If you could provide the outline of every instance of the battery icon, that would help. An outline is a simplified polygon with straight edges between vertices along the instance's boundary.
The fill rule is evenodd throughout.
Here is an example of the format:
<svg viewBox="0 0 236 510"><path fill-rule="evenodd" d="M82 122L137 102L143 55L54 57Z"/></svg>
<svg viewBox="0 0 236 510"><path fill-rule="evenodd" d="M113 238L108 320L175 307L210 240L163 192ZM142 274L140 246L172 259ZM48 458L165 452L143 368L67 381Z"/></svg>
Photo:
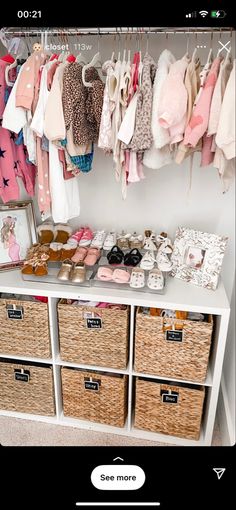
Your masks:
<svg viewBox="0 0 236 510"><path fill-rule="evenodd" d="M214 18L223 18L225 17L227 13L223 10L214 10L216 11L211 11L211 17Z"/></svg>

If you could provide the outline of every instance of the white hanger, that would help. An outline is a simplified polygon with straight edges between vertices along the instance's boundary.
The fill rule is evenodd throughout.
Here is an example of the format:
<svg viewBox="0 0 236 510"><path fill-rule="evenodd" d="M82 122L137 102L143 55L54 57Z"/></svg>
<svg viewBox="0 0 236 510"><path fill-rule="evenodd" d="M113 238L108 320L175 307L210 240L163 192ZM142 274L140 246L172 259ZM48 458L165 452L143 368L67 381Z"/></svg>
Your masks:
<svg viewBox="0 0 236 510"><path fill-rule="evenodd" d="M212 60L213 55L213 51L211 47L210 49L207 60L207 64L209 64Z"/></svg>
<svg viewBox="0 0 236 510"><path fill-rule="evenodd" d="M83 53L80 53L76 58L76 62L85 65L87 64L87 62Z"/></svg>
<svg viewBox="0 0 236 510"><path fill-rule="evenodd" d="M192 59L191 59L193 63L195 61L197 52L197 48L195 46L195 48L192 55Z"/></svg>
<svg viewBox="0 0 236 510"><path fill-rule="evenodd" d="M85 76L86 70L92 67L96 67L94 66L98 63L100 63L101 66L101 60L100 52L99 52L95 54L91 62L83 66L82 71L82 80L85 87L92 87L92 83L86 81Z"/></svg>
<svg viewBox="0 0 236 510"><path fill-rule="evenodd" d="M62 51L59 56L58 58L58 62L63 62L64 58L64 51Z"/></svg>

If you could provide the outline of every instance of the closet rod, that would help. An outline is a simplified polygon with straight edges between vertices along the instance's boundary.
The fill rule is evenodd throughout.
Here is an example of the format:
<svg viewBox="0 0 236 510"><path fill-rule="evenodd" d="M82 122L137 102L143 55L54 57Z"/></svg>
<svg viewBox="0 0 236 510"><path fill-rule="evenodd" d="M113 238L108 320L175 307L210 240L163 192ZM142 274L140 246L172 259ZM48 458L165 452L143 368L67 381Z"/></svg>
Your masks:
<svg viewBox="0 0 236 510"><path fill-rule="evenodd" d="M151 29L141 29L137 28L137 30L132 27L131 29L127 28L124 29L120 28L114 28L114 30L109 30L100 28L96 29L83 30L72 28L74 29L67 29L65 28L53 30L41 29L34 29L10 30L3 31L5 35L18 36L33 36L37 37L46 32L48 36L52 35L62 36L67 35L71 36L94 35L122 35L142 34L140 35L151 34L159 34L157 33L174 34L178 33L185 34L206 34L212 32L226 33L234 31L232 27L217 28L207 27L196 29L192 28L188 29L180 28L162 28L160 27Z"/></svg>

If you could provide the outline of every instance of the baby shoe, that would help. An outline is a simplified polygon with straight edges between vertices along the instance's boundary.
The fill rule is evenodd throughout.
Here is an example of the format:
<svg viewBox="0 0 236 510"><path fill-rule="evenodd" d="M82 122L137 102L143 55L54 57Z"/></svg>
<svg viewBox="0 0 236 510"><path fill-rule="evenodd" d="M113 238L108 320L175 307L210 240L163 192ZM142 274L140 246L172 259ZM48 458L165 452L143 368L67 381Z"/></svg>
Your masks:
<svg viewBox="0 0 236 510"><path fill-rule="evenodd" d="M50 242L49 255L49 261L58 261L61 259L61 255L63 246L63 243L52 242L51 244Z"/></svg>
<svg viewBox="0 0 236 510"><path fill-rule="evenodd" d="M75 253L76 251L76 247L67 243L68 244L64 244L62 247L61 253L60 260L71 259Z"/></svg>
<svg viewBox="0 0 236 510"><path fill-rule="evenodd" d="M81 227L80 229L70 236L67 242L70 244L76 243L77 246L82 237L84 231L84 227Z"/></svg>
<svg viewBox="0 0 236 510"><path fill-rule="evenodd" d="M40 261L36 264L34 271L35 276L39 276L38 277L47 275L48 273L47 262L46 262L48 259L48 255L44 254L43 254Z"/></svg>
<svg viewBox="0 0 236 510"><path fill-rule="evenodd" d="M58 273L57 278L60 280L64 281L68 281L70 277L70 273L73 267L73 263L71 260L67 259L63 261L59 272Z"/></svg>
<svg viewBox="0 0 236 510"><path fill-rule="evenodd" d="M94 237L92 241L90 246L91 248L93 247L100 248L100 250L103 246L104 241L106 236L106 232L103 230L99 230L94 233Z"/></svg>
<svg viewBox="0 0 236 510"><path fill-rule="evenodd" d="M100 249L96 248L92 248L90 247L87 252L86 256L84 260L84 264L88 266L94 266L97 262L100 256Z"/></svg>
<svg viewBox="0 0 236 510"><path fill-rule="evenodd" d="M142 258L142 256L140 252L137 248L135 248L125 255L124 260L124 265L129 266L137 266L141 260Z"/></svg>
<svg viewBox="0 0 236 510"><path fill-rule="evenodd" d="M41 244L51 243L53 241L54 237L54 227L52 223L43 223L37 227L37 230L39 242Z"/></svg>
<svg viewBox="0 0 236 510"><path fill-rule="evenodd" d="M77 248L78 244L78 243L75 239L69 238L66 244L68 244L73 247Z"/></svg>
<svg viewBox="0 0 236 510"><path fill-rule="evenodd" d="M34 272L35 263L37 262L38 258L39 248L40 250L41 246L39 243L35 243L27 250L26 259L25 259L23 267L21 268L21 272L24 274L33 274Z"/></svg>
<svg viewBox="0 0 236 510"><path fill-rule="evenodd" d="M141 249L143 245L143 237L142 235L138 235L135 231L130 237L129 242L129 247L133 249L136 248Z"/></svg>
<svg viewBox="0 0 236 510"><path fill-rule="evenodd" d="M167 272L171 271L173 265L169 258L167 254L159 250L156 259L158 267L161 271Z"/></svg>
<svg viewBox="0 0 236 510"><path fill-rule="evenodd" d="M84 260L87 254L87 248L82 247L78 247L75 252L76 253L72 256L71 260L76 263Z"/></svg>
<svg viewBox="0 0 236 510"><path fill-rule="evenodd" d="M117 246L122 249L128 249L130 247L129 244L129 240L131 236L131 234L127 233L126 234L123 230L122 232L117 234Z"/></svg>
<svg viewBox="0 0 236 510"><path fill-rule="evenodd" d="M171 242L170 238L168 238L166 233L165 232L161 232L161 234L157 235L156 238L156 242L158 249L162 247L168 247L171 249L168 251L165 252L167 253L171 253L173 250L172 242Z"/></svg>
<svg viewBox="0 0 236 510"><path fill-rule="evenodd" d="M69 277L72 282L78 283L82 283L85 281L86 277L86 270L84 262L80 261L81 262L78 262L74 265Z"/></svg>
<svg viewBox="0 0 236 510"><path fill-rule="evenodd" d="M97 277L99 280L106 281L111 281L112 279L113 274L113 270L111 268L107 267L101 267L103 266L99 267L97 273Z"/></svg>
<svg viewBox="0 0 236 510"><path fill-rule="evenodd" d="M85 227L81 238L79 242L79 246L88 246L90 245L93 238L93 234L90 228L89 227Z"/></svg>
<svg viewBox="0 0 236 510"><path fill-rule="evenodd" d="M116 232L112 231L107 234L107 235L104 242L103 247L104 250L111 250L114 245L116 245L116 238L117 240Z"/></svg>
<svg viewBox="0 0 236 510"><path fill-rule="evenodd" d="M155 290L162 290L164 286L164 278L162 273L160 269L155 268L150 271L148 276L147 285L150 289Z"/></svg>
<svg viewBox="0 0 236 510"><path fill-rule="evenodd" d="M107 255L107 257L109 264L119 264L123 261L124 255L123 251L116 245L114 246L113 246L111 250Z"/></svg>
<svg viewBox="0 0 236 510"><path fill-rule="evenodd" d="M155 257L153 252L147 252L143 257L141 261L140 266L142 269L149 270L153 268L156 261Z"/></svg>
<svg viewBox="0 0 236 510"><path fill-rule="evenodd" d="M130 281L130 287L133 288L141 288L145 286L145 273L143 269L138 267L135 267L132 271Z"/></svg>
<svg viewBox="0 0 236 510"><path fill-rule="evenodd" d="M151 251L156 251L157 249L156 244L154 242L151 238L152 237L145 237L143 245L143 249Z"/></svg>
<svg viewBox="0 0 236 510"><path fill-rule="evenodd" d="M120 284L128 283L130 279L130 273L127 271L123 269L115 269L113 273L112 280L117 283L122 283Z"/></svg>
<svg viewBox="0 0 236 510"><path fill-rule="evenodd" d="M72 233L72 228L67 223L66 225L62 224L56 224L54 228L54 242L59 243L66 244L68 240Z"/></svg>

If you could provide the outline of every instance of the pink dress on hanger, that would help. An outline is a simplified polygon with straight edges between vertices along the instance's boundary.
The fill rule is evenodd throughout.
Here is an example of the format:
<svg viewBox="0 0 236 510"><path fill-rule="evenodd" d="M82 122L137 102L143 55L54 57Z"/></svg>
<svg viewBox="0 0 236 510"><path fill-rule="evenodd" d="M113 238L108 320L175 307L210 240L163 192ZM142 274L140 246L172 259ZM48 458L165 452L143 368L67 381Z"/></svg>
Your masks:
<svg viewBox="0 0 236 510"><path fill-rule="evenodd" d="M35 180L36 170L33 164L27 162L28 153L26 147L22 144L18 145L14 142L17 141L17 135L9 130L2 127L2 119L6 103L5 104L6 99L7 87L5 79L5 70L8 63L0 59L0 196L4 203L14 200L19 200L20 196L20 192L17 180L17 176L21 178L24 184L26 191L30 196L34 196Z"/></svg>

